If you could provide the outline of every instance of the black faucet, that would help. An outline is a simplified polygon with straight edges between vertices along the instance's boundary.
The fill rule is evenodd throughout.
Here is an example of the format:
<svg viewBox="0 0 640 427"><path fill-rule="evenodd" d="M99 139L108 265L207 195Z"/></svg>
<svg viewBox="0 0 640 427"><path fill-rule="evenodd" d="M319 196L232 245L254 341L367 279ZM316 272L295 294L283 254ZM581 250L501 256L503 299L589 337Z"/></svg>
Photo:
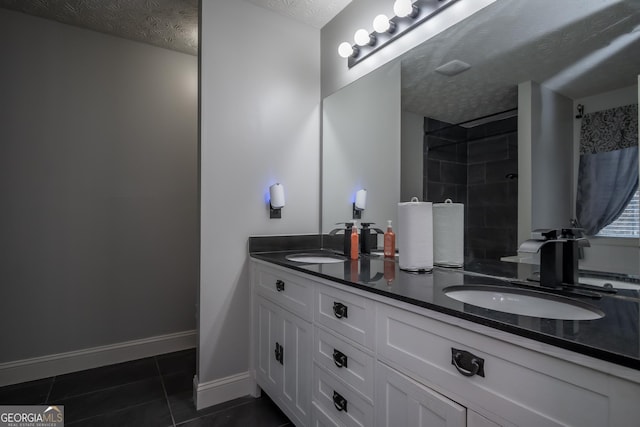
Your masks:
<svg viewBox="0 0 640 427"><path fill-rule="evenodd" d="M518 250L520 252L535 253L540 252L540 285L550 287L578 285L578 264L579 252L581 248L590 246L589 242L584 236L581 228L564 228L562 229L550 229L534 230L534 234L538 232L539 238L527 240L521 244Z"/></svg>
<svg viewBox="0 0 640 427"><path fill-rule="evenodd" d="M365 254L371 254L371 249L374 245L377 246L377 234L384 234L384 231L378 228L371 228L369 227L375 223L362 222L361 224L360 247L360 253Z"/></svg>
<svg viewBox="0 0 640 427"><path fill-rule="evenodd" d="M346 257L349 257L351 252L351 235L354 224L353 222L346 222L342 223L336 223L336 225L344 225L344 228L337 228L330 231L329 235L333 236L337 235L339 231L344 231L343 242L343 252Z"/></svg>

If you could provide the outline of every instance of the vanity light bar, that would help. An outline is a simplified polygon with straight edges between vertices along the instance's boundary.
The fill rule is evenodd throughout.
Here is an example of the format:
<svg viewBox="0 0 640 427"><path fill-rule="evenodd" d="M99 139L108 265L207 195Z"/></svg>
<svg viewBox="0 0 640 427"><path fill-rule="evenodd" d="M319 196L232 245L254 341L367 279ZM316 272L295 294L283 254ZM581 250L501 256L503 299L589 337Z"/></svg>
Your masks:
<svg viewBox="0 0 640 427"><path fill-rule="evenodd" d="M384 15L377 15L373 22L374 31L369 33L364 29L358 30L355 35L355 45L345 41L339 45L338 52L340 56L347 59L347 64L350 68L421 24L458 0L396 0L394 4L394 11L397 15L389 19Z"/></svg>

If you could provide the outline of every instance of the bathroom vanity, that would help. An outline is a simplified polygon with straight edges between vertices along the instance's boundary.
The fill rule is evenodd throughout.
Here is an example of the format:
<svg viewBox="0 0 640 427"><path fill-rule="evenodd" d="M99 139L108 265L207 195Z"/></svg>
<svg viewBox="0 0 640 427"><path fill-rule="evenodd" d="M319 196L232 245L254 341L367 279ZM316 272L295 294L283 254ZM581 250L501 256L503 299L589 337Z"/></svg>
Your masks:
<svg viewBox="0 0 640 427"><path fill-rule="evenodd" d="M396 262L375 256L332 263L303 263L287 260L288 251L251 253L252 311L252 360L256 384L271 397L297 426L441 426L634 426L640 417L639 291L626 290L613 297L589 300L605 314L601 319L582 321L546 319L505 313L461 303L445 295L444 288L464 284L506 284L494 276L518 278L518 264L465 265L465 270L436 268L429 274L412 274L399 270Z"/></svg>

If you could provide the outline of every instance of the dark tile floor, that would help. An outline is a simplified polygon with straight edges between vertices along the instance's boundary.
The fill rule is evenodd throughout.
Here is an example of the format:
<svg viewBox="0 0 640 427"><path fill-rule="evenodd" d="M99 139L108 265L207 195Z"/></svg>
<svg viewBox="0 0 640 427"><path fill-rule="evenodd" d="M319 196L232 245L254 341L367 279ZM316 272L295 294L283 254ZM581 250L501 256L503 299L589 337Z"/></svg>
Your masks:
<svg viewBox="0 0 640 427"><path fill-rule="evenodd" d="M172 426L194 427L199 426L254 427L269 427L292 426L289 420L265 394L257 399L248 396L196 411L193 400L192 384L196 363L195 349L192 349L43 379L0 388L0 405L21 404L49 404L64 405L66 426L118 427L135 426L165 427Z"/></svg>

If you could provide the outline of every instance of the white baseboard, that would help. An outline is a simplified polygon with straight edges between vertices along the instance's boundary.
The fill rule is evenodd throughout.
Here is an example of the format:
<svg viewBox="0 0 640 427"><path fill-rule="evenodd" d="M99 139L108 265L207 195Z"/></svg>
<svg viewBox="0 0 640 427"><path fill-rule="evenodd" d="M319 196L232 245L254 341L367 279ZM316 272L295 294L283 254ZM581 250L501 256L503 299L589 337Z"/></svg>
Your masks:
<svg viewBox="0 0 640 427"><path fill-rule="evenodd" d="M40 379L72 372L123 362L196 347L197 341L197 334L195 330L175 333L80 350L3 363L0 364L0 386Z"/></svg>
<svg viewBox="0 0 640 427"><path fill-rule="evenodd" d="M203 383L199 383L197 377L194 378L194 401L198 410L234 399L245 396L254 394L256 389L255 382L248 371L235 375Z"/></svg>

